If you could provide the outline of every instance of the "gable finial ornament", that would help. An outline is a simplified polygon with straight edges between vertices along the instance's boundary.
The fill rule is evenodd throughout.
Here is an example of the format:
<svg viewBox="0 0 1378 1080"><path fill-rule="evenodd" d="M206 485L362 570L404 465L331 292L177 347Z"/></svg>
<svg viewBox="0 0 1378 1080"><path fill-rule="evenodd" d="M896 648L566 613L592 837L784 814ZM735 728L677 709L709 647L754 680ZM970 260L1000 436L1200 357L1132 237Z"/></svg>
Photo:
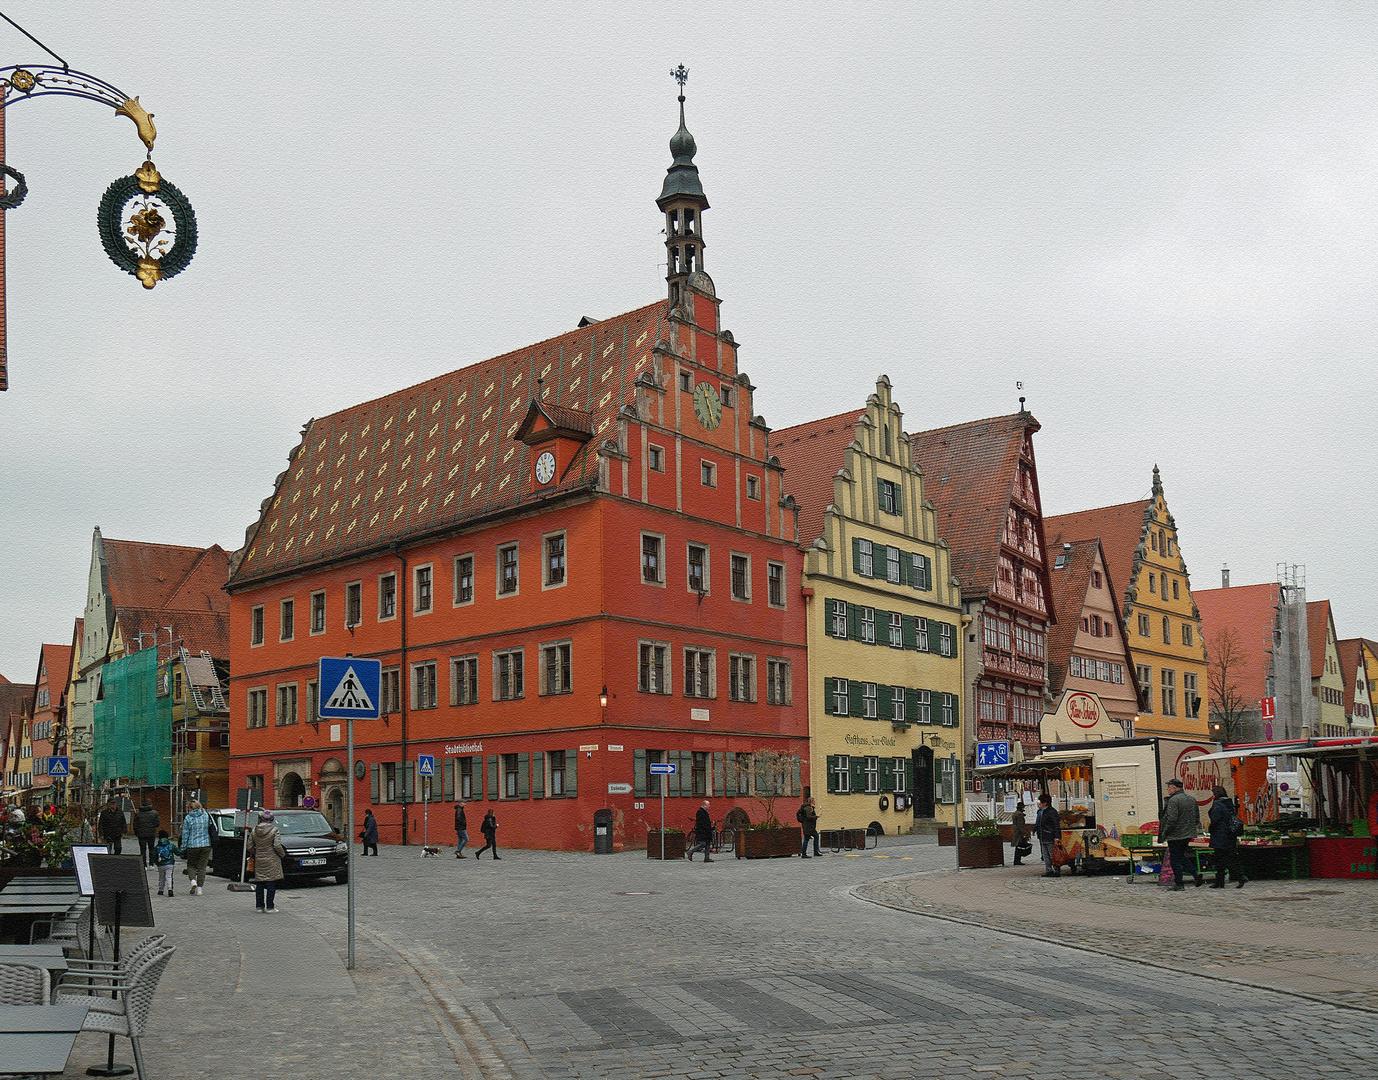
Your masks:
<svg viewBox="0 0 1378 1080"><path fill-rule="evenodd" d="M1152 494L1156 497L1163 497L1163 489L1161 481L1159 468L1156 462L1153 469L1153 477Z"/></svg>

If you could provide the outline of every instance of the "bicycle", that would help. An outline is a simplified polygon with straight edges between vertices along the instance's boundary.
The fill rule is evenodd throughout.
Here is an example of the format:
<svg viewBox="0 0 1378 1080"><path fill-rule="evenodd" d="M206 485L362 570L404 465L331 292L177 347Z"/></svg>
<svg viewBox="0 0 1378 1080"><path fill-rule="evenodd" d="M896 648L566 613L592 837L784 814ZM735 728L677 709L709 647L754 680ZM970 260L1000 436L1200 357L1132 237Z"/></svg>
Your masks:
<svg viewBox="0 0 1378 1080"><path fill-rule="evenodd" d="M696 823L692 820L686 828L686 844L685 849L686 857L692 859L692 854L702 849L698 846L696 827ZM720 835L717 825L711 825L706 854L710 856L720 853Z"/></svg>

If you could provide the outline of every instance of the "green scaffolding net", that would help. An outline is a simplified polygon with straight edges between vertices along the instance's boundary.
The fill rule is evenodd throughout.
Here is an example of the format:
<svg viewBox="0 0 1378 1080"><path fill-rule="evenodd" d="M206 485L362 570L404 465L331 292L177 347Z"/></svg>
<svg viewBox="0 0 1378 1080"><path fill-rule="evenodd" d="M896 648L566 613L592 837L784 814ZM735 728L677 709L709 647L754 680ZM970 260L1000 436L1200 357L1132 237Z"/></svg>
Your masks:
<svg viewBox="0 0 1378 1080"><path fill-rule="evenodd" d="M147 648L103 666L101 677L101 698L94 703L94 780L98 785L110 781L124 781L136 786L167 785L171 783L171 748L172 702L170 695L157 695L157 650Z"/></svg>

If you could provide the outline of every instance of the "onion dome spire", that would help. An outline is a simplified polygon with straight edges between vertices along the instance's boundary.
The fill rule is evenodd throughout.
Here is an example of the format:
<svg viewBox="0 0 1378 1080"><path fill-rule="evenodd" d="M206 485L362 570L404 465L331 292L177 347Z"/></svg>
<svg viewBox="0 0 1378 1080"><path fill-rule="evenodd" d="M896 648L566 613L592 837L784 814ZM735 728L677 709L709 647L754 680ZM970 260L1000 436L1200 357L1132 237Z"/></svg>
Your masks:
<svg viewBox="0 0 1378 1080"><path fill-rule="evenodd" d="M673 158L656 205L666 214L667 278L672 306L681 300L681 286L689 276L703 269L703 242L701 228L701 213L709 207L693 158L697 152L695 140L686 127L683 90L689 71L681 64L670 73L679 85L679 126L669 143Z"/></svg>

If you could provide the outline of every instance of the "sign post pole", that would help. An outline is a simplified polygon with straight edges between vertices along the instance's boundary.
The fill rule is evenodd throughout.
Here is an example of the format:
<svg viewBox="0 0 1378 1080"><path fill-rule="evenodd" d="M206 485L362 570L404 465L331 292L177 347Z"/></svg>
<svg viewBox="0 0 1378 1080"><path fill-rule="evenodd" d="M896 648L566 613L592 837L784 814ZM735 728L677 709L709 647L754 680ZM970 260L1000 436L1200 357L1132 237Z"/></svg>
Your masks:
<svg viewBox="0 0 1378 1080"><path fill-rule="evenodd" d="M347 969L355 971L355 833L354 776L355 766L353 717L346 720L347 738L347 783L346 812L347 830L346 837L348 845L347 857Z"/></svg>
<svg viewBox="0 0 1378 1080"><path fill-rule="evenodd" d="M663 863L665 856L665 801L667 782L665 777L676 772L677 766L673 763L662 763L654 762L649 764L649 770L650 774L657 777L660 788L661 816L661 859Z"/></svg>
<svg viewBox="0 0 1378 1080"><path fill-rule="evenodd" d="M429 803L431 799L435 773L435 755L422 754L417 757L416 771L421 782L420 787L423 798L423 838L422 857L426 858L429 852L428 829L428 821Z"/></svg>

